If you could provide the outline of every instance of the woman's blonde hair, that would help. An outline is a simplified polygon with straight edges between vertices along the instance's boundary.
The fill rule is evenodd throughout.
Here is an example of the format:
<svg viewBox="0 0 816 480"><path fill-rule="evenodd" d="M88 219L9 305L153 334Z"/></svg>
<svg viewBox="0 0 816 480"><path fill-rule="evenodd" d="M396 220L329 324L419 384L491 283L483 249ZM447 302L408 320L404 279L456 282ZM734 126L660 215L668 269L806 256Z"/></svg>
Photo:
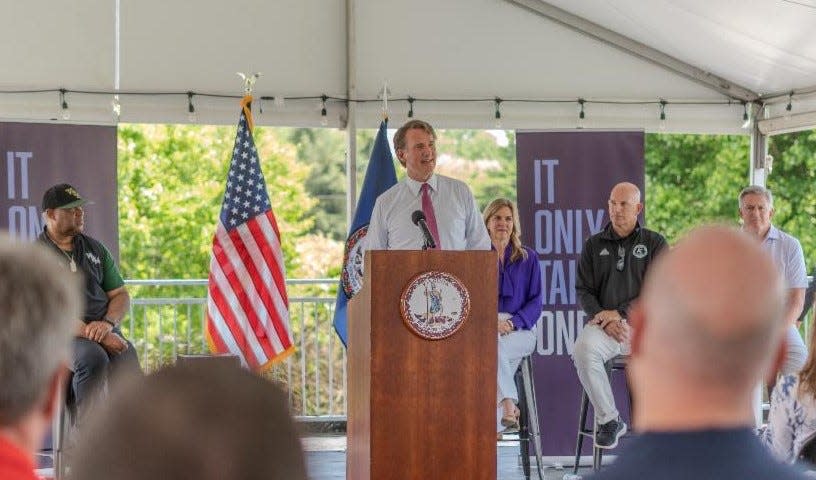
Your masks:
<svg viewBox="0 0 816 480"><path fill-rule="evenodd" d="M483 213L483 217L486 228L488 227L488 223L490 218L495 215L497 211L503 207L509 208L511 212L513 221L513 228L510 235L510 242L511 248L510 263L514 262L520 259L526 259L528 255L526 250L522 246L520 239L520 225L517 207L511 200L504 198L497 198L490 203L485 209Z"/></svg>

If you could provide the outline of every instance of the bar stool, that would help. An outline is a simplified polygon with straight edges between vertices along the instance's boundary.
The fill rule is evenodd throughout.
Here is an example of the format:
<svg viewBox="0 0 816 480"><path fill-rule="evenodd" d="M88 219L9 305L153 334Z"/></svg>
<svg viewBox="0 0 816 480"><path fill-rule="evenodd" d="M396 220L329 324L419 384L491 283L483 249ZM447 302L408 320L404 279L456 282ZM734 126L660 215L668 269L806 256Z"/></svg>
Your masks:
<svg viewBox="0 0 816 480"><path fill-rule="evenodd" d="M60 391L56 401L57 409L52 419L51 440L51 452L54 480L61 480L66 477L65 447L68 442L68 438L73 428L76 415L72 387L71 388L73 373L69 372L65 388Z"/></svg>
<svg viewBox="0 0 816 480"><path fill-rule="evenodd" d="M523 358L514 376L519 394L519 444L523 470L526 480L530 479L531 474L529 448L532 440L536 458L536 466L539 480L543 480L542 465L542 456L539 419L535 392L532 354Z"/></svg>
<svg viewBox="0 0 816 480"><path fill-rule="evenodd" d="M600 470L603 454L603 449L597 447L594 443L595 431L596 427L594 418L592 422L592 428L587 427L586 422L588 414L589 399L586 390L582 388L582 395L581 404L579 412L579 419L574 467L573 474L577 474L579 466L582 447L584 438L590 438L593 442L593 470L596 471ZM612 371L625 371L629 356L620 355L611 359L604 364L607 375L611 382ZM628 396L630 411L632 406L631 392Z"/></svg>

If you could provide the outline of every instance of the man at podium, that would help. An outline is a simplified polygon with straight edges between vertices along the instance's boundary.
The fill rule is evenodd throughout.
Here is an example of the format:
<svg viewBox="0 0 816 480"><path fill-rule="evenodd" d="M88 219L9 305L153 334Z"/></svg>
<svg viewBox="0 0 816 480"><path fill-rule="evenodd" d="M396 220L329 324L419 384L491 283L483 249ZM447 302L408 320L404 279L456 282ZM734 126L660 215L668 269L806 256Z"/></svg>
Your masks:
<svg viewBox="0 0 816 480"><path fill-rule="evenodd" d="M436 164L435 131L431 125L421 120L411 120L403 125L394 135L394 148L399 161L406 169L407 177L376 198L366 239L368 250L416 250L422 248L431 248L447 250L490 250L491 243L473 194L464 182L434 173Z"/></svg>

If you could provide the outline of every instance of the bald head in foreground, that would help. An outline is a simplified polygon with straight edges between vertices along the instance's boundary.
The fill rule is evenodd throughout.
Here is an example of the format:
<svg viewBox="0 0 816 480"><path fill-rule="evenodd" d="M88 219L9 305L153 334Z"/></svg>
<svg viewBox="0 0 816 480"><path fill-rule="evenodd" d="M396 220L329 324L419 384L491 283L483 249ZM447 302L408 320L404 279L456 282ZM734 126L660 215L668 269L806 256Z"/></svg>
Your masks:
<svg viewBox="0 0 816 480"><path fill-rule="evenodd" d="M725 479L730 478L778 479L806 478L792 468L778 463L760 443L752 431L753 421L751 392L763 376L782 360L784 326L778 320L784 305L783 285L771 260L747 234L724 227L703 227L692 232L671 251L658 258L646 278L639 302L631 311L632 353L628 368L636 409L633 423L642 434L631 441L614 464L593 478Z"/></svg>
<svg viewBox="0 0 816 480"><path fill-rule="evenodd" d="M307 480L306 470L298 433L288 410L288 394L270 382L239 367L221 363L201 362L169 367L143 378L136 377L117 391L100 416L90 420L87 431L83 431L75 461L71 463L72 478L84 480L159 480Z"/></svg>

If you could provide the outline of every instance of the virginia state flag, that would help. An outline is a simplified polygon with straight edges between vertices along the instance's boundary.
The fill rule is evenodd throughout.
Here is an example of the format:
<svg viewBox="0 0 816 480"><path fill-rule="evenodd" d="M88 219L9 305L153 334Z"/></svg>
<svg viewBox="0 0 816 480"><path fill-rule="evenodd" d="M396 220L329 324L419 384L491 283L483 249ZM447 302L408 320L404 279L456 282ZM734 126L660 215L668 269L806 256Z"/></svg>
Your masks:
<svg viewBox="0 0 816 480"><path fill-rule="evenodd" d="M343 344L347 347L347 301L356 294L362 286L364 243L376 197L397 183L396 173L387 138L387 121L383 121L380 126L375 140L356 211L345 246L343 265L337 296L333 325Z"/></svg>

